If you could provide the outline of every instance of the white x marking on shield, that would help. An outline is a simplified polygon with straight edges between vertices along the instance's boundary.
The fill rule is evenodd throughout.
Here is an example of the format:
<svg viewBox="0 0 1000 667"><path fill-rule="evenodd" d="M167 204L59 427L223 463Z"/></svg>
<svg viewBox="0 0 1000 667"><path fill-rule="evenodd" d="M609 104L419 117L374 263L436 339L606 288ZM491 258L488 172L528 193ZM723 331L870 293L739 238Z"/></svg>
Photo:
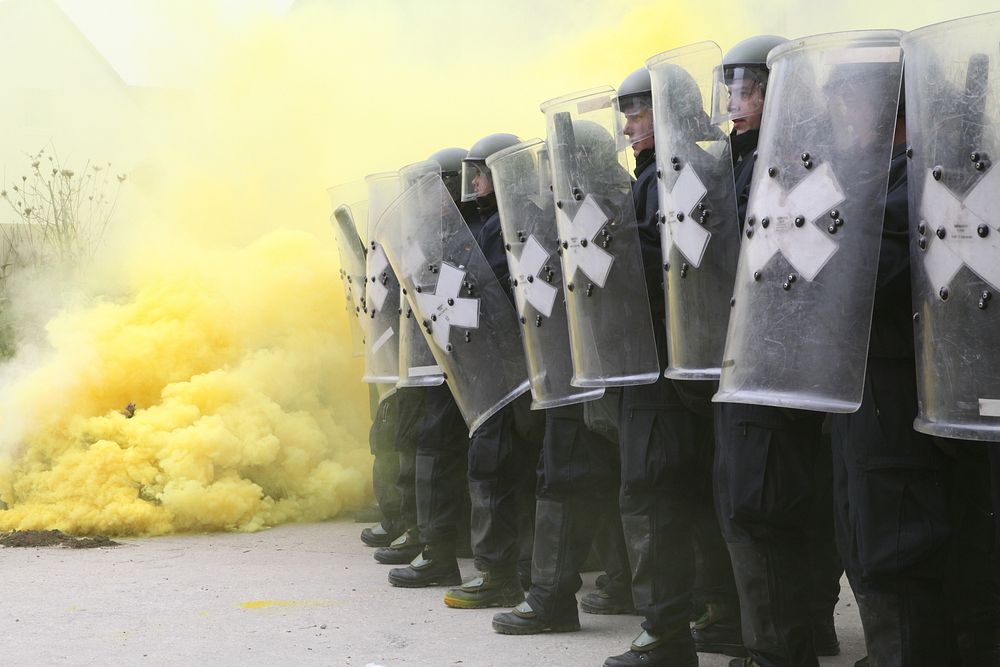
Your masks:
<svg viewBox="0 0 1000 667"><path fill-rule="evenodd" d="M450 330L453 325L468 329L477 329L479 325L479 298L463 298L458 296L467 273L447 263L442 263L440 269L434 294L422 292L416 294L416 300L422 315L432 320L432 338L440 348L447 351L450 338Z"/></svg>
<svg viewBox="0 0 1000 667"><path fill-rule="evenodd" d="M519 258L509 255L513 266L514 279L518 282L516 288L518 313L523 317L525 303L529 303L540 313L546 317L550 317L559 290L538 276L550 256L534 235L529 235L521 251Z"/></svg>
<svg viewBox="0 0 1000 667"><path fill-rule="evenodd" d="M382 282L381 276L389 267L389 263L387 257L381 244L377 244L374 250L369 254L368 261L368 276L370 281L367 287L366 294L368 305L377 311L382 309L382 307L388 294L388 289Z"/></svg>
<svg viewBox="0 0 1000 667"><path fill-rule="evenodd" d="M763 268L776 253L782 254L803 279L811 282L836 251L839 245L812 222L845 200L845 195L831 167L825 163L816 168L787 193L777 181L764 174L754 175L764 181L748 215L748 220L752 217L755 221L752 238L745 239L747 261L746 266L751 275ZM795 227L794 221L799 215L805 220L801 227ZM760 221L768 217L769 223L766 228Z"/></svg>
<svg viewBox="0 0 1000 667"><path fill-rule="evenodd" d="M940 287L948 286L962 266L967 266L995 289L1000 290L1000 233L998 227L1000 204L1000 170L991 167L968 193L964 200L959 200L945 185L933 178L931 170L926 174L920 208L921 218L928 226L927 235L929 244L924 259L924 266L933 285ZM982 224L986 226L986 237L980 237L979 229ZM937 238L938 229L943 229L944 239Z"/></svg>
<svg viewBox="0 0 1000 667"><path fill-rule="evenodd" d="M594 283L600 287L604 287L615 257L602 249L594 240L598 233L611 219L601 206L591 195L587 195L571 220L563 209L557 209L557 214L562 217L563 224L559 226L563 237L564 249L563 254L566 264L566 280L572 279L578 267ZM565 234L562 230L570 230L571 234Z"/></svg>
<svg viewBox="0 0 1000 667"><path fill-rule="evenodd" d="M685 164L669 193L664 187L664 200L659 207L666 219L661 228L661 246L664 258L668 258L671 248L676 245L688 262L696 268L700 265L712 234L694 219L694 210L708 192L695 170Z"/></svg>

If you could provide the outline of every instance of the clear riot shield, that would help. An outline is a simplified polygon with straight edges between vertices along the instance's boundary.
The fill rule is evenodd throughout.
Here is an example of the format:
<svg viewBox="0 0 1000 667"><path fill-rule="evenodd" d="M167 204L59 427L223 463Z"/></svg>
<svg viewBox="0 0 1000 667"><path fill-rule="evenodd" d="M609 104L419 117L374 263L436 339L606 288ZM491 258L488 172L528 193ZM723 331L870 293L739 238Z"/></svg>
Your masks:
<svg viewBox="0 0 1000 667"><path fill-rule="evenodd" d="M365 350L365 372L363 380L369 383L385 384L394 386L399 380L399 351L400 291L398 282L383 248L376 240L374 231L382 215L400 193L400 182L398 172L390 172L368 175L365 180L368 190L368 229L369 247L367 255L366 273L368 280L366 284L366 302L369 319Z"/></svg>
<svg viewBox="0 0 1000 667"><path fill-rule="evenodd" d="M722 51L715 42L703 42L659 54L645 62L651 76L656 150L661 241L666 301L668 356L667 377L678 379L715 379L719 378L730 311L730 299L739 253L740 238L728 123L713 124L711 110L716 69L721 67Z"/></svg>
<svg viewBox="0 0 1000 667"><path fill-rule="evenodd" d="M902 54L897 31L867 31L813 36L777 47L769 56L771 71L735 287L719 390L715 401L759 404L833 412L852 412L859 407L862 395L885 202L902 66Z"/></svg>
<svg viewBox="0 0 1000 667"><path fill-rule="evenodd" d="M348 325L351 331L354 356L363 356L365 347L365 331L368 322L365 311L366 257L365 248L358 232L357 221L367 222L367 201L361 197L365 196L362 183L330 187L328 191L333 209L331 220L337 242L340 261L340 275L345 293L345 305L348 315Z"/></svg>
<svg viewBox="0 0 1000 667"><path fill-rule="evenodd" d="M914 424L917 430L937 436L1000 442L1000 168L991 163L1000 156L1000 12L933 25L908 34L902 39L906 60L907 131L911 151L908 165L913 288L919 412Z"/></svg>
<svg viewBox="0 0 1000 667"><path fill-rule="evenodd" d="M573 370L561 268L558 256L558 236L551 185L551 172L545 143L537 138L493 154L485 161L492 173L518 316L533 398L532 409L544 409L596 399L603 395L603 389L580 389L572 386Z"/></svg>
<svg viewBox="0 0 1000 667"><path fill-rule="evenodd" d="M547 126L547 144L552 165L553 183L574 373L572 384L579 387L605 387L652 383L658 378L660 371L644 275L638 231L631 194L631 179L623 153L617 150L615 139L619 118L613 89L605 87L564 96L541 104Z"/></svg>
<svg viewBox="0 0 1000 667"><path fill-rule="evenodd" d="M514 309L439 176L429 175L407 190L386 212L376 231L377 237L402 283L409 304L423 327L422 331L471 432L476 431L488 418L529 389L529 382Z"/></svg>
<svg viewBox="0 0 1000 667"><path fill-rule="evenodd" d="M421 331L420 319L415 316L412 308L407 301L405 293L401 287L400 306L401 310L399 325L399 380L397 387L437 386L444 383L443 371L436 361L430 348ZM431 161L424 161L404 166L399 172L402 190L405 191L416 183L424 176L430 174L440 174L440 165Z"/></svg>

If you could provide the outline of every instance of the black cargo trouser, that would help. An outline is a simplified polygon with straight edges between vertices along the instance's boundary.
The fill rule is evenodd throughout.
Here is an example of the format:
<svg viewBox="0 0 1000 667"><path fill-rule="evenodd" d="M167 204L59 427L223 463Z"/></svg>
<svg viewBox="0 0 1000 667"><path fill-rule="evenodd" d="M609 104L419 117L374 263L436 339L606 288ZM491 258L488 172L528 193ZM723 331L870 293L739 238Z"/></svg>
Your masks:
<svg viewBox="0 0 1000 667"><path fill-rule="evenodd" d="M953 531L950 506L952 463L928 436L913 431L917 401L912 359L871 358L868 363L861 406L856 413L832 416L836 541L859 606L871 667L893 664L916 667L948 665L956 650L955 631L945 598L944 573Z"/></svg>
<svg viewBox="0 0 1000 667"><path fill-rule="evenodd" d="M461 540L455 533L461 527L467 527L468 501L467 468L469 441L467 427L448 387L443 385L424 389L424 409L419 428L421 437L417 444L415 461L416 497L420 543L452 551L457 539Z"/></svg>
<svg viewBox="0 0 1000 667"><path fill-rule="evenodd" d="M621 485L620 505L622 522L632 572L632 590L635 607L645 618L642 627L655 634L686 629L690 617L695 576L694 546L697 530L718 529L711 492L711 463L714 446L712 420L691 410L680 397L672 381L660 377L656 384L627 387L623 390L620 417ZM706 562L728 566L724 558L711 557ZM716 537L717 547L724 549L721 537Z"/></svg>
<svg viewBox="0 0 1000 667"><path fill-rule="evenodd" d="M468 463L469 492L472 510L472 546L476 567L482 571L516 572L518 564L530 551L530 536L533 531L533 504L535 473L542 437L542 428L536 423L544 416L530 413L530 396L525 394L490 417L473 435L469 446Z"/></svg>
<svg viewBox="0 0 1000 667"><path fill-rule="evenodd" d="M369 434L370 451L374 457L373 468L373 489L376 501L383 515L382 525L391 533L404 528L401 513L401 501L396 484L399 474L399 458L396 450L397 398L395 392L378 403Z"/></svg>
<svg viewBox="0 0 1000 667"><path fill-rule="evenodd" d="M995 517L991 502L991 489L996 480L991 479L990 452L1000 447L997 443L989 443L938 439L938 443L954 459L951 505L952 536L945 574L945 588L956 631L957 650L962 666L1000 664L1000 551L997 547Z"/></svg>
<svg viewBox="0 0 1000 667"><path fill-rule="evenodd" d="M545 434L538 469L535 534L532 567L532 584L527 598L532 609L544 619L576 618L577 612L575 595L582 584L579 572L587 557L600 524L598 519L609 506L617 509L617 494L620 482L618 448L605 438L589 430L584 421L583 404L577 404L545 410ZM619 520L616 512L610 519Z"/></svg>
<svg viewBox="0 0 1000 667"><path fill-rule="evenodd" d="M409 387L396 389L397 417L396 449L399 461L399 473L395 484L400 498L400 512L405 528L410 531L417 531L416 470L416 454L419 443L423 438L421 426L425 409L425 387Z"/></svg>
<svg viewBox="0 0 1000 667"><path fill-rule="evenodd" d="M740 597L744 643L754 660L763 667L805 667L818 665L812 638L812 622L831 618L838 598L842 570L833 537L831 462L829 444L821 432L824 414L754 405L716 403L715 408L716 444L715 485L720 524L729 549Z"/></svg>

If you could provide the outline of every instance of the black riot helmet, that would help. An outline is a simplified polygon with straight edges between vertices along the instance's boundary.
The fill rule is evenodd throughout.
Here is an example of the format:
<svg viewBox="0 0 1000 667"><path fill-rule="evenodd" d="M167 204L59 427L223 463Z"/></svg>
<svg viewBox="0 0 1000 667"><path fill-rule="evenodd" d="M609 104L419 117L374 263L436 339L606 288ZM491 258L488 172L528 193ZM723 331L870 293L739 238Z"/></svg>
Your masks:
<svg viewBox="0 0 1000 667"><path fill-rule="evenodd" d="M716 83L715 90L718 96L713 105L714 112L713 123L719 123L725 120L733 121L738 133L758 127L768 80L769 69L767 63L767 57L772 49L788 41L783 37L772 35L758 35L743 40L735 45L724 55L722 67L716 70ZM755 126L741 128L742 124Z"/></svg>
<svg viewBox="0 0 1000 667"><path fill-rule="evenodd" d="M617 91L617 99L619 110L623 113L627 113L639 107L652 108L651 80L649 72L644 66L629 74L621 83Z"/></svg>
<svg viewBox="0 0 1000 667"><path fill-rule="evenodd" d="M619 85L615 102L619 111L624 118L622 128L616 135L617 146L620 150L653 137L652 103L652 92L651 78L648 70L643 66L629 74Z"/></svg>
<svg viewBox="0 0 1000 667"><path fill-rule="evenodd" d="M515 135L507 133L494 133L486 136L477 141L469 150L467 155L462 160L462 178L461 201L472 201L493 193L492 179L486 163L486 158L501 150L520 143L520 139ZM477 185L481 186L477 193ZM478 182L476 177L482 177Z"/></svg>
<svg viewBox="0 0 1000 667"><path fill-rule="evenodd" d="M454 202L461 201L461 184L463 160L468 156L468 150L456 147L449 147L437 151L428 157L427 161L436 163L441 168L441 177Z"/></svg>

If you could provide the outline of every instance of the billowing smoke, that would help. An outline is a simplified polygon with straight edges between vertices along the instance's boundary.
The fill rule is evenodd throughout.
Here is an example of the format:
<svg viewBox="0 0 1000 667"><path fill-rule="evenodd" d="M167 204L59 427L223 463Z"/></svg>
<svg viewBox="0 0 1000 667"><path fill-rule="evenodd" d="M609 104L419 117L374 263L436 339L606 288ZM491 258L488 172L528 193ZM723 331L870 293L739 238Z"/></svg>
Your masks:
<svg viewBox="0 0 1000 667"><path fill-rule="evenodd" d="M538 103L566 92L618 82L654 53L712 38L724 48L751 34L765 32L796 36L819 31L893 24L907 29L979 8L906 5L905 16L858 0L820 10L813 4L761 1L751 9L678 2L597 1L553 6L526 0L488 5L463 2L403 3L374 0L355 3L313 2L281 19L264 18L218 36L183 90L147 96L134 154L142 156L129 176L130 204L122 207L103 252L70 281L37 279L11 293L23 324L20 354L0 368L0 497L9 508L0 512L0 529L57 528L76 533L149 534L198 530L251 530L285 521L325 519L364 503L370 497L369 398L350 341L325 193L327 186L422 159L444 145L466 145L491 132L510 131L527 138L545 132ZM161 12L201 3L156 3ZM156 25L181 27L190 22L180 16Z"/></svg>

